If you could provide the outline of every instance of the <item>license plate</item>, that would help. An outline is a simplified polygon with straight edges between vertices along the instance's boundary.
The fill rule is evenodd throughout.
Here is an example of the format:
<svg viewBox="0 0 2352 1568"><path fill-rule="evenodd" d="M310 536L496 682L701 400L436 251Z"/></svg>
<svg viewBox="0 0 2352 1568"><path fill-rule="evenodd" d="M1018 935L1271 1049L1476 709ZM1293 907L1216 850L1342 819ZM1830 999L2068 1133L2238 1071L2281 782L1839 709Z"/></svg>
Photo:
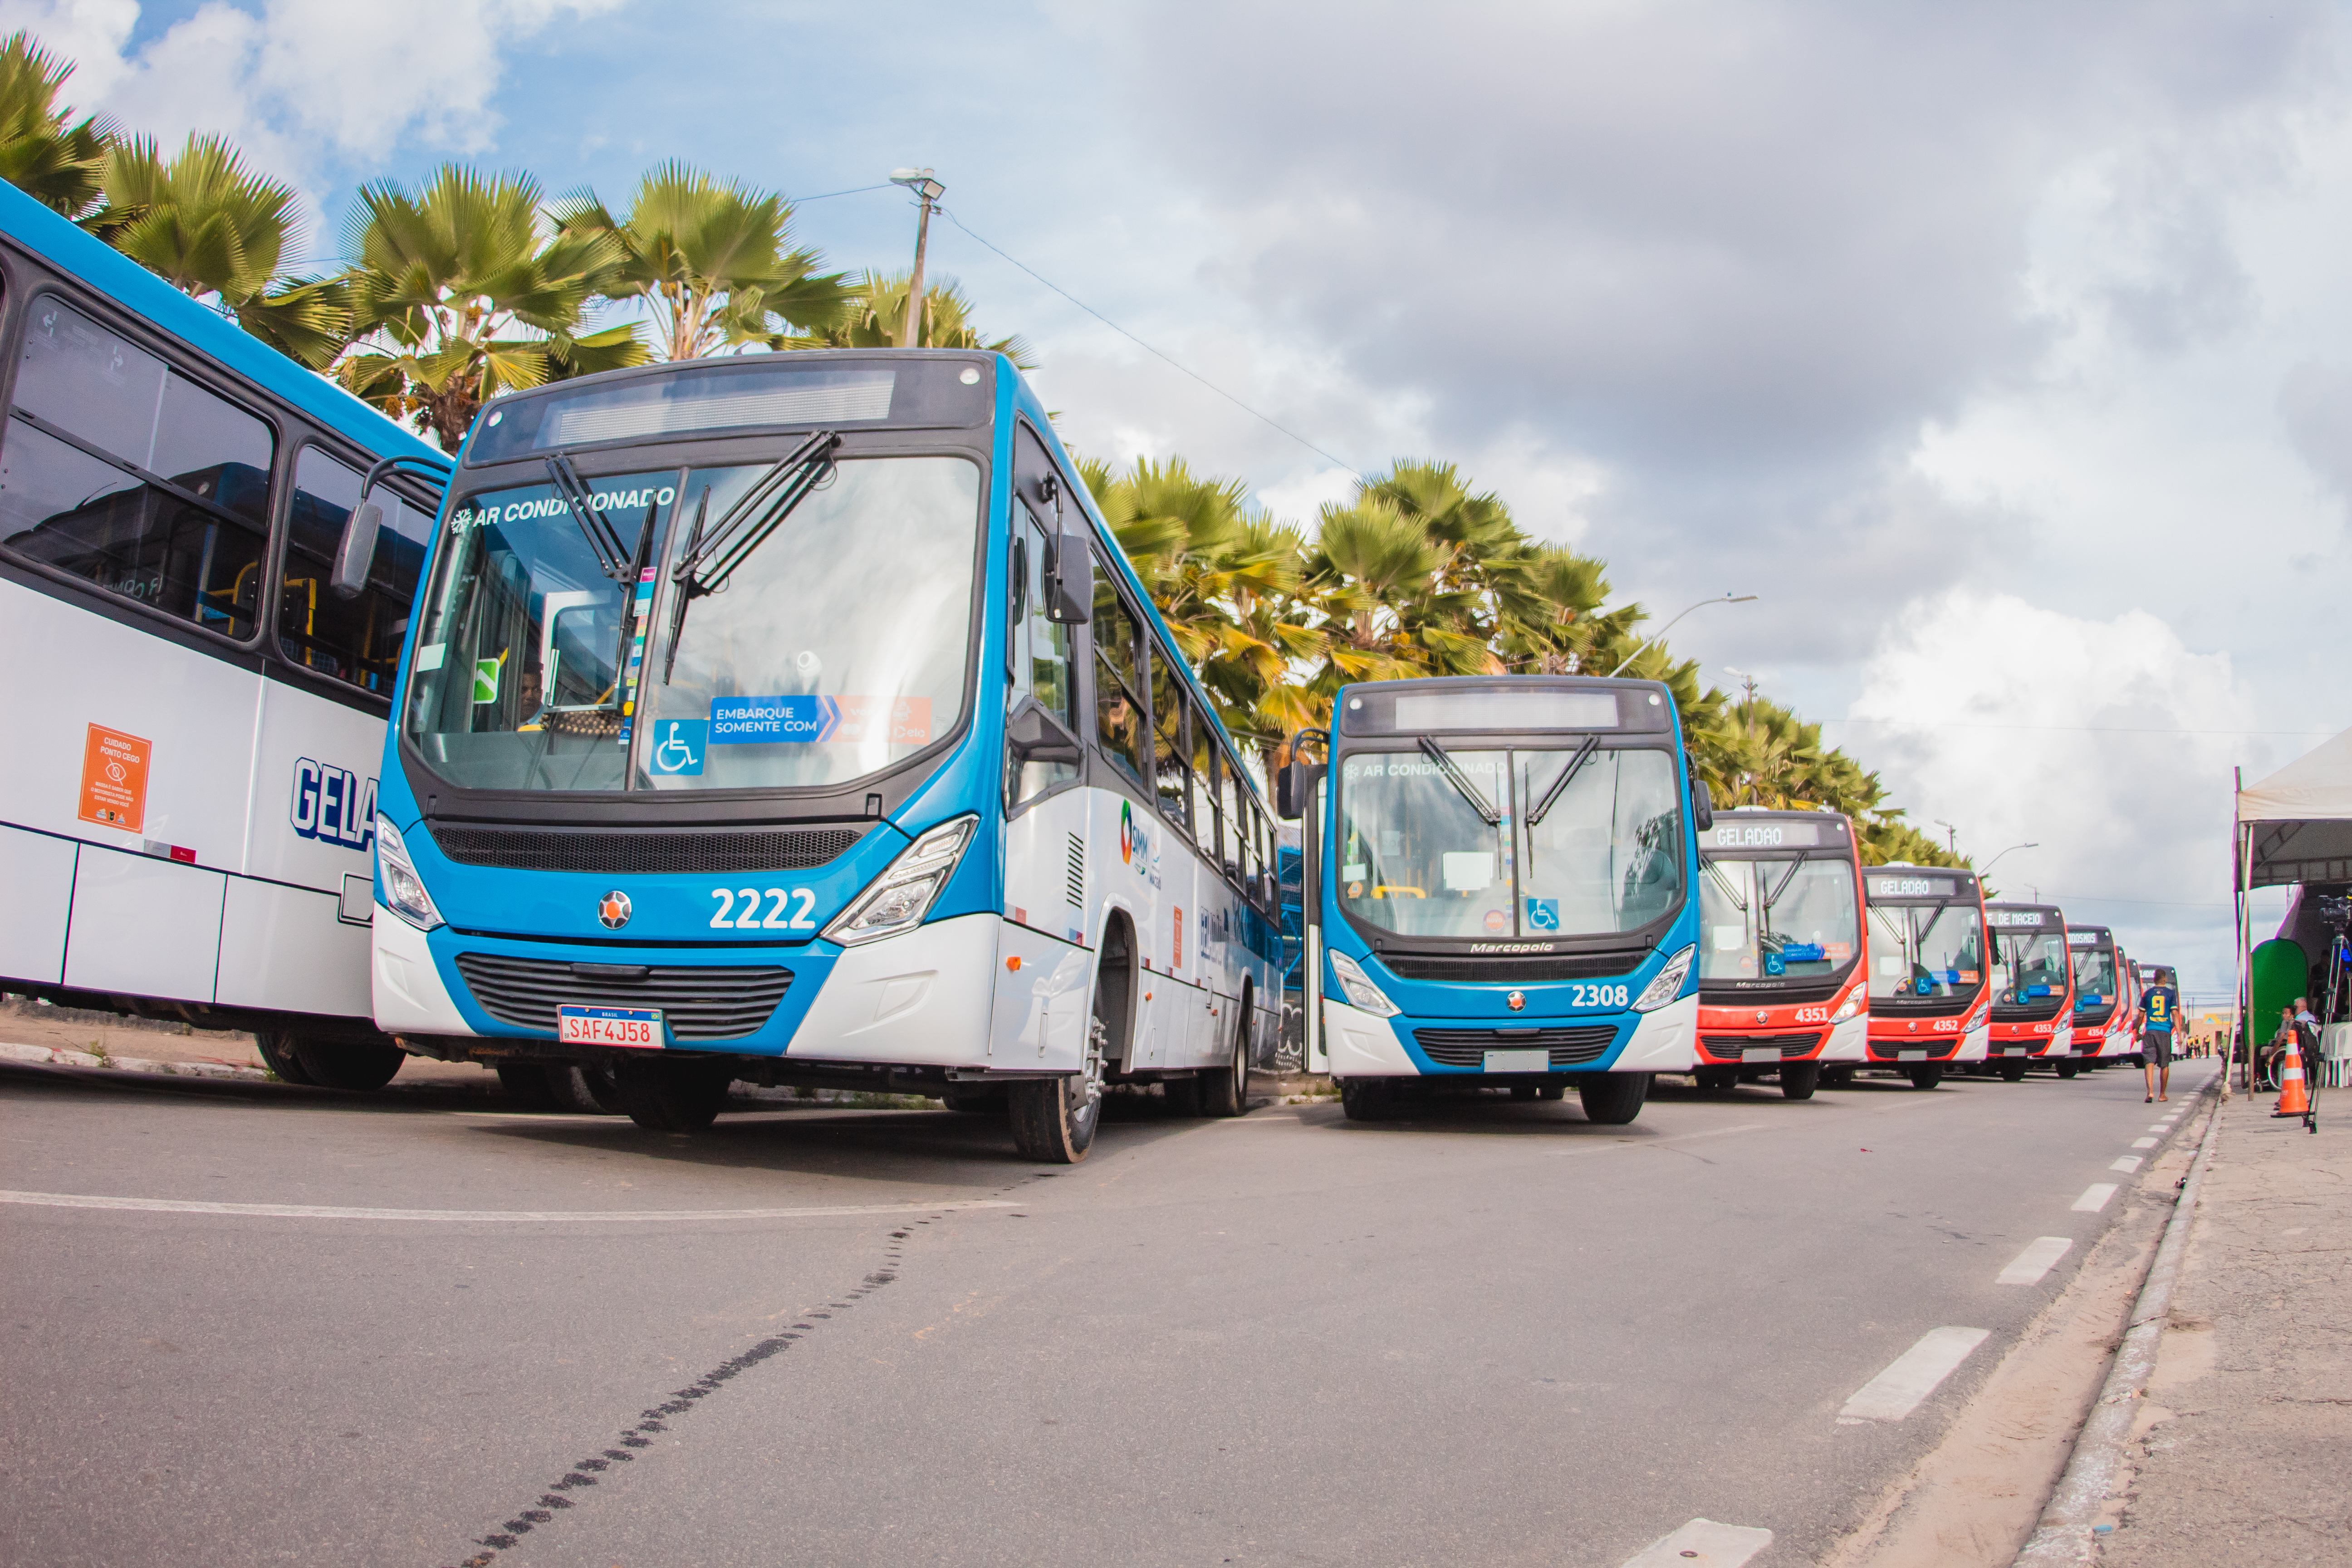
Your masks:
<svg viewBox="0 0 2352 1568"><path fill-rule="evenodd" d="M1744 1063L1779 1062L1781 1054L1777 1047L1748 1047L1743 1049L1741 1058Z"/></svg>
<svg viewBox="0 0 2352 1568"><path fill-rule="evenodd" d="M565 1044L659 1049L666 1046L664 1016L660 1010L562 1005L559 1007L559 1041Z"/></svg>
<svg viewBox="0 0 2352 1568"><path fill-rule="evenodd" d="M1488 1073L1540 1073L1549 1071L1549 1051L1542 1048L1527 1049L1488 1049L1484 1054L1484 1070Z"/></svg>
<svg viewBox="0 0 2352 1568"><path fill-rule="evenodd" d="M2030 1054L2030 1047L2020 1046L2003 1046L1997 1048L1998 1054L2005 1056L2013 1055Z"/></svg>
<svg viewBox="0 0 2352 1568"><path fill-rule="evenodd" d="M1927 1058L1928 1051L1923 1049L1904 1049L1898 1051L1898 1059L1906 1061L1918 1060L1923 1061Z"/></svg>

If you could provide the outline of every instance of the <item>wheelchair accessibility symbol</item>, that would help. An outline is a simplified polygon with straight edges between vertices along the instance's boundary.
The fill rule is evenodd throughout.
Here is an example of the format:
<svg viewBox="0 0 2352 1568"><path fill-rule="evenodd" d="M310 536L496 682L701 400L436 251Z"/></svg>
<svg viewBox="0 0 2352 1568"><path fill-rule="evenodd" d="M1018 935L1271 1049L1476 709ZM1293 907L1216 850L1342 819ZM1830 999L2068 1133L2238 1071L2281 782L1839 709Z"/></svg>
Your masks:
<svg viewBox="0 0 2352 1568"><path fill-rule="evenodd" d="M1559 928L1559 900L1552 899L1528 898L1527 901L1527 925L1529 930L1543 931L1557 931Z"/></svg>
<svg viewBox="0 0 2352 1568"><path fill-rule="evenodd" d="M708 720L689 721L661 720L654 723L655 742L651 751L650 771L656 775L699 775L703 770L709 727Z"/></svg>

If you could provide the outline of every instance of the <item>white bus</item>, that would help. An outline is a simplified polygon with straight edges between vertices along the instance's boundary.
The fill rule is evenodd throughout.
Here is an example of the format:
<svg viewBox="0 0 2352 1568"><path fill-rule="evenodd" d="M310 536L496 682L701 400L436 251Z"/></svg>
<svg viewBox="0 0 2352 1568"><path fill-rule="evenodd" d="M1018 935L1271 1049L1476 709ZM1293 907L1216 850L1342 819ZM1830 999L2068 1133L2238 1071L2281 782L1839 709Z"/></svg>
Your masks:
<svg viewBox="0 0 2352 1568"><path fill-rule="evenodd" d="M8 185L0 184L0 323L9 413L0 442L0 653L14 731L0 790L0 989L79 1006L254 1031L277 1074L291 1081L366 1089L388 1081L404 1058L370 1023L368 946L376 759L445 458L413 436Z"/></svg>

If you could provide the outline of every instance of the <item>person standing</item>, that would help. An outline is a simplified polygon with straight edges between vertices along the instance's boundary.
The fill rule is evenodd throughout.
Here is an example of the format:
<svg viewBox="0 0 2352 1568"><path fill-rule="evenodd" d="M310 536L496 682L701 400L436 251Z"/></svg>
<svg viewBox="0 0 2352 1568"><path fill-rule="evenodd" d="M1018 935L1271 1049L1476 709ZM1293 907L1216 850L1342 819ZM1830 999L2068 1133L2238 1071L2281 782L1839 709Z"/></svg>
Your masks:
<svg viewBox="0 0 2352 1568"><path fill-rule="evenodd" d="M2168 1074L2180 1001L2169 970L2158 970L2154 982L2142 994L2138 1011L2138 1037L2145 1068L2147 1103L2168 1099Z"/></svg>

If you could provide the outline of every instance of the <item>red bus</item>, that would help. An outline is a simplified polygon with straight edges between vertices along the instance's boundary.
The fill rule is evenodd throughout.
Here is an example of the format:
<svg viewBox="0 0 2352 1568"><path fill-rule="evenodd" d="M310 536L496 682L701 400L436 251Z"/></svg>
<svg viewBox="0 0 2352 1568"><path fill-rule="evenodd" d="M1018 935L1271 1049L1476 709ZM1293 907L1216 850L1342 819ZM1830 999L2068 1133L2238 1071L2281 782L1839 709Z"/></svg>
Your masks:
<svg viewBox="0 0 2352 1568"><path fill-rule="evenodd" d="M2135 1053L2132 1026L2137 999L2128 963L2107 927L2070 924L2066 934L2075 991L2072 1052L2077 1066L2103 1066Z"/></svg>
<svg viewBox="0 0 2352 1568"><path fill-rule="evenodd" d="M1785 1098L1810 1099L1828 1063L1859 1063L1864 1059L1869 999L1863 963L1861 872L1852 824L1839 813L1740 808L1717 814L1713 826L1698 834L1700 864L1699 1047L1696 1077L1700 1089L1718 1093L1741 1081L1776 1073Z"/></svg>
<svg viewBox="0 0 2352 1568"><path fill-rule="evenodd" d="M1952 1065L1986 1059L1990 1002L1985 913L1980 883L1972 870L1893 863L1865 868L1864 877L1869 966L1867 1062L1904 1072L1917 1089L1935 1089Z"/></svg>
<svg viewBox="0 0 2352 1568"><path fill-rule="evenodd" d="M2080 1069L2072 1054L2075 988L2063 912L2054 906L2003 902L1986 905L1985 912L1993 947L1994 984L1990 1055L2006 1081L2020 1081L2034 1061L2049 1061L2062 1079L2073 1079Z"/></svg>

